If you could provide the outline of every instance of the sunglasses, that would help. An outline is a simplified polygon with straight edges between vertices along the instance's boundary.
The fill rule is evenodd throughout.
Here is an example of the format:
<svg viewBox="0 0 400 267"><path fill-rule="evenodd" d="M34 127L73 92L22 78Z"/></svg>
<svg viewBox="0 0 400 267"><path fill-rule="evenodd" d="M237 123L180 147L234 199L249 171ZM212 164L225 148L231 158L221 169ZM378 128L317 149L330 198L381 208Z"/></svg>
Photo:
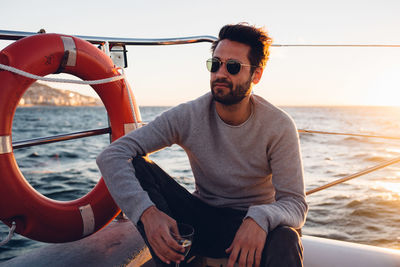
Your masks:
<svg viewBox="0 0 400 267"><path fill-rule="evenodd" d="M240 71L242 66L244 66L257 67L257 66L246 64L240 63L239 61L232 59L227 60L226 62L222 62L220 59L216 58L211 58L206 61L206 63L208 71L213 72L211 73L217 72L224 63L228 72L232 75L237 75Z"/></svg>

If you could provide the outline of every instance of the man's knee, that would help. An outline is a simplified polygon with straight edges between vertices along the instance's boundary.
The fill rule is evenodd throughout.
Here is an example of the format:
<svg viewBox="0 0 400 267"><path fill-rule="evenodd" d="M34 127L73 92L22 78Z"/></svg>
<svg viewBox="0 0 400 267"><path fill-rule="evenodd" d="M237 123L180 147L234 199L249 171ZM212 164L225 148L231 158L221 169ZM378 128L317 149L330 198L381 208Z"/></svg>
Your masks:
<svg viewBox="0 0 400 267"><path fill-rule="evenodd" d="M139 155L133 158L132 159L132 163L134 167L141 166L146 166L153 162L146 156Z"/></svg>
<svg viewBox="0 0 400 267"><path fill-rule="evenodd" d="M302 258L303 247L299 236L296 230L290 227L284 226L279 226L267 235L267 241L266 248L265 252L272 254L279 255L289 254L298 255Z"/></svg>
<svg viewBox="0 0 400 267"><path fill-rule="evenodd" d="M263 252L263 262L262 266L280 266L278 267L286 266L290 267L295 266L302 266L303 256L303 250L301 242L300 237L296 230L292 228L285 226L280 226L267 234L267 240L266 245Z"/></svg>
<svg viewBox="0 0 400 267"><path fill-rule="evenodd" d="M160 178L165 177L170 178L157 164L152 161L146 156L137 156L132 159L132 163L135 170L136 177L144 190L146 191L150 188L154 187L158 188L158 184L161 182Z"/></svg>
<svg viewBox="0 0 400 267"><path fill-rule="evenodd" d="M270 238L272 243L276 243L293 244L298 244L300 241L300 237L297 231L294 229L290 227L284 226L280 226L270 232L267 238Z"/></svg>

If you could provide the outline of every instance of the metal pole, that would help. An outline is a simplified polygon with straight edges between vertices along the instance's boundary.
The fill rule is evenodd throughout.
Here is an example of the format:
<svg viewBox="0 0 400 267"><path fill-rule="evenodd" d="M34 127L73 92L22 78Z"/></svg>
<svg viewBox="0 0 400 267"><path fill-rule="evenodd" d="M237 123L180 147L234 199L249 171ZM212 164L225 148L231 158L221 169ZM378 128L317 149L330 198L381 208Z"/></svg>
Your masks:
<svg viewBox="0 0 400 267"><path fill-rule="evenodd" d="M398 157L391 160L385 161L377 165L364 170L344 177L340 179L336 180L332 182L316 188L310 190L306 192L306 196L311 194L325 189L333 186L347 181L358 177L372 172L374 171L394 164L400 162L400 157Z"/></svg>
<svg viewBox="0 0 400 267"><path fill-rule="evenodd" d="M52 143L56 142L69 140L82 138L85 137L94 136L104 134L109 134L111 133L111 129L109 126L108 128L104 128L92 130L78 132L66 134L52 136L27 140L13 142L13 149L18 149L26 147Z"/></svg>
<svg viewBox="0 0 400 267"><path fill-rule="evenodd" d="M76 35L74 36L83 39L93 44L102 44L106 42L110 44L140 45L168 45L187 44L205 42L212 42L218 39L213 36L194 36L186 37L149 39L150 38L124 38L112 37L90 36L86 36ZM39 34L41 33L30 32L14 31L0 30L0 39L7 40L18 40L25 37Z"/></svg>

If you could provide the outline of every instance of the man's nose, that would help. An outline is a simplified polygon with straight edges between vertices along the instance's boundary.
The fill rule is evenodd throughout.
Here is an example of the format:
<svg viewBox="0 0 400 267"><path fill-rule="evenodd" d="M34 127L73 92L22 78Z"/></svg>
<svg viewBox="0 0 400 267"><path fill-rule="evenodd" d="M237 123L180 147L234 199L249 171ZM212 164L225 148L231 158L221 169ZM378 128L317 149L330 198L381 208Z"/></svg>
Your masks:
<svg viewBox="0 0 400 267"><path fill-rule="evenodd" d="M224 76L224 77L229 75L229 74L226 67L225 63L221 63L220 67L219 68L215 73L217 76Z"/></svg>

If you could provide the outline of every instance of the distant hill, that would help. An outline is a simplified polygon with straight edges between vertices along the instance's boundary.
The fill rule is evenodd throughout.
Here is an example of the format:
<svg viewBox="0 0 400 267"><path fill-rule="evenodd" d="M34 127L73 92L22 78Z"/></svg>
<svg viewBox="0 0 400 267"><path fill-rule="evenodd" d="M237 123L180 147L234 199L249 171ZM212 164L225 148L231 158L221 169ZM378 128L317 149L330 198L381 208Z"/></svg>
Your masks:
<svg viewBox="0 0 400 267"><path fill-rule="evenodd" d="M92 97L79 94L79 93L67 90L57 89L41 83L35 82L25 93L20 101L19 106L47 105L62 106L88 106L103 105L100 99Z"/></svg>

